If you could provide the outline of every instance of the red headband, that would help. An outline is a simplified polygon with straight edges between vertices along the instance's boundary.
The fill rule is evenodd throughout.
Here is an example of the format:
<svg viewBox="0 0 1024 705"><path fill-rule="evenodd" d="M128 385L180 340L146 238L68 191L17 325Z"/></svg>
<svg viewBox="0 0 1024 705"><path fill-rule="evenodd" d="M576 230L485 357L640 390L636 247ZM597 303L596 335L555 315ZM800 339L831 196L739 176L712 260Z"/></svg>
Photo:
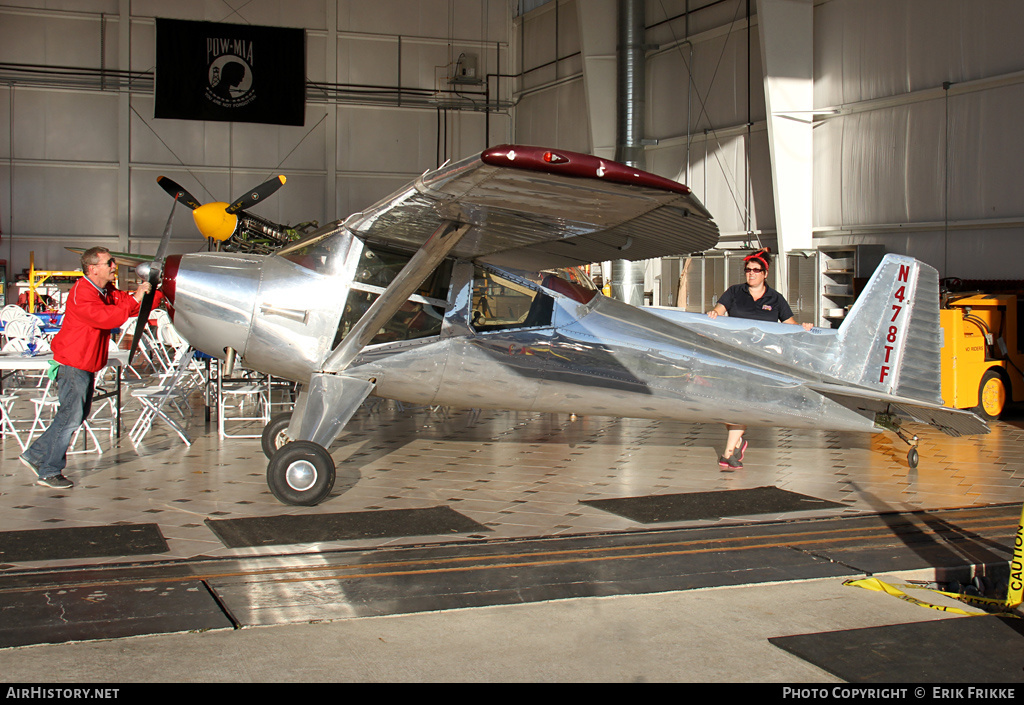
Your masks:
<svg viewBox="0 0 1024 705"><path fill-rule="evenodd" d="M768 255L771 250L767 247L760 249L759 251L745 257L744 262L756 259L762 263L766 272L769 270Z"/></svg>

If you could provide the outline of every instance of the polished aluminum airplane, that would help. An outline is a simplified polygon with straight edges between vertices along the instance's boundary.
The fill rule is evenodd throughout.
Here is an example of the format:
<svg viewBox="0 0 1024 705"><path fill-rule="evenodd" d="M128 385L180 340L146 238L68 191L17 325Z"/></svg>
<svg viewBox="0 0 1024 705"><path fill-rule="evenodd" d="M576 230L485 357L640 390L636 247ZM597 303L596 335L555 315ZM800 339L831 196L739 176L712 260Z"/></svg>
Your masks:
<svg viewBox="0 0 1024 705"><path fill-rule="evenodd" d="M368 395L422 404L869 432L892 430L911 445L909 462L917 464L916 440L900 428L904 419L927 423L953 435L985 433L988 426L973 413L944 408L939 397L938 277L934 268L908 257L887 254L839 330L828 330L631 306L547 271L614 259L636 260L705 250L717 244L718 230L709 213L685 185L611 161L565 151L505 145L433 171L368 210L331 224L271 255L208 253L164 257L170 221L153 265L141 265L139 275L160 286L172 304L174 326L195 348L233 364L301 383L293 413L275 417L263 431L268 483L275 497L288 504L316 505L331 493L337 473L328 449Z"/></svg>

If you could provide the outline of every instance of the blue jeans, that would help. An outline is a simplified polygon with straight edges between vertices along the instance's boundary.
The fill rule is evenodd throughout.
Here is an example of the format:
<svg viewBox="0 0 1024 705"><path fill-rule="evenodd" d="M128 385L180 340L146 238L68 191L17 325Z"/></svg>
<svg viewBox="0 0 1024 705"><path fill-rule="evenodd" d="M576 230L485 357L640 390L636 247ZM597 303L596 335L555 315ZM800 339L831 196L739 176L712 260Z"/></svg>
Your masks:
<svg viewBox="0 0 1024 705"><path fill-rule="evenodd" d="M66 455L73 436L89 413L91 409L94 387L94 373L84 371L62 364L58 370L56 383L58 392L59 407L53 421L43 434L22 455L36 467L40 478L50 477L61 474L66 466Z"/></svg>

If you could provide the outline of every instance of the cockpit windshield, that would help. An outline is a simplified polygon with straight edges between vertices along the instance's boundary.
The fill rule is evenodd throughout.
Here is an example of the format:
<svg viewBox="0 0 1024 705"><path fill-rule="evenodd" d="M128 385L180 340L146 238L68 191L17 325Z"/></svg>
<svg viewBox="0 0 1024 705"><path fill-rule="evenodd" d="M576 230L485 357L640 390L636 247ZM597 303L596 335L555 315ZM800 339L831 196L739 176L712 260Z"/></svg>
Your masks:
<svg viewBox="0 0 1024 705"><path fill-rule="evenodd" d="M353 238L340 222L334 222L279 250L276 255L304 267L323 273L333 273L334 268L347 251Z"/></svg>

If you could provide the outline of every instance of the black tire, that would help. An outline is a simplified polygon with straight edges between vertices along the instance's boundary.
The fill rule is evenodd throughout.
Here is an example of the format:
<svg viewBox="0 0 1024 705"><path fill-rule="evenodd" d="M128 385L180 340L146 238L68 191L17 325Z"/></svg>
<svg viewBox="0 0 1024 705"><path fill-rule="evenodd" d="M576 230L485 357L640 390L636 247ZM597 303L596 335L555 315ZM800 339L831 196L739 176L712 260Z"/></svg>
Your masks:
<svg viewBox="0 0 1024 705"><path fill-rule="evenodd" d="M336 477L335 464L328 451L318 444L308 441L294 441L287 444L273 454L268 465L267 474L267 483L274 496L282 503L299 506L315 506L327 498L334 486Z"/></svg>
<svg viewBox="0 0 1024 705"><path fill-rule="evenodd" d="M272 458L274 453L291 440L285 435L292 416L292 412L286 412L275 416L268 422L263 431L261 439L262 450L268 459Z"/></svg>
<svg viewBox="0 0 1024 705"><path fill-rule="evenodd" d="M1009 392L1006 382L1000 373L994 369L989 369L984 374L979 384L979 404L971 410L989 422L998 419L1003 411L1009 396Z"/></svg>
<svg viewBox="0 0 1024 705"><path fill-rule="evenodd" d="M915 469L918 467L919 461L919 454L916 448L911 448L908 452L908 463L910 468Z"/></svg>

